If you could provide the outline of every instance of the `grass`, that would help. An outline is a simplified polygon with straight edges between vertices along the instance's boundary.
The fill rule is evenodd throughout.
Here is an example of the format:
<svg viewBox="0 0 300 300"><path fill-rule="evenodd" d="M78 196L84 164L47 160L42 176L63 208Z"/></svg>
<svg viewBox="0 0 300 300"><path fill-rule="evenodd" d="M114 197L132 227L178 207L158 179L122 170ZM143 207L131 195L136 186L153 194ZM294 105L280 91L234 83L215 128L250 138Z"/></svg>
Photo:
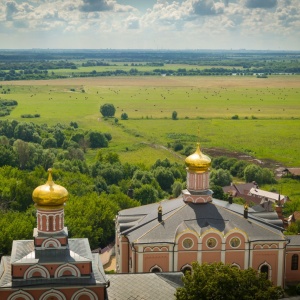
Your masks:
<svg viewBox="0 0 300 300"><path fill-rule="evenodd" d="M300 146L300 105L299 100L300 88L298 76L273 76L267 79L236 77L150 77L88 78L78 79L35 81L3 82L2 89L10 89L10 94L0 94L0 99L16 99L19 104L7 118L22 121L21 114L41 114L40 118L29 120L38 123L55 124L59 122L67 124L75 120L83 129L98 129L103 132L110 132L113 138L107 151L117 151L123 161L140 162L149 165L159 158L163 159L167 157L173 160L180 160L163 147L153 148L153 144L165 146L177 140L187 144L196 142L199 134L201 143L204 148L218 148L247 153L262 159L272 159L289 166L300 166L300 160L297 150ZM115 125L114 120L104 121L99 112L100 104L113 103L116 108L116 115L119 119L119 126ZM179 121L170 120L174 109L178 112ZM121 112L126 112L130 118L126 121L120 121ZM231 120L232 115L239 115L239 120Z"/></svg>

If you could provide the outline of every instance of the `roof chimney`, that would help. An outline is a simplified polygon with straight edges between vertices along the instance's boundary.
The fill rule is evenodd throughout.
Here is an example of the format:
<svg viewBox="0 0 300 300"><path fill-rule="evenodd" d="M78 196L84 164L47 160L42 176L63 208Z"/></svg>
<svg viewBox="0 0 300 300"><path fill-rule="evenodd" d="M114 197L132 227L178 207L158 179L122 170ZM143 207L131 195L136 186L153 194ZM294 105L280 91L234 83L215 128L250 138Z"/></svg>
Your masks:
<svg viewBox="0 0 300 300"><path fill-rule="evenodd" d="M244 206L244 218L247 219L248 217L248 206L246 203Z"/></svg>
<svg viewBox="0 0 300 300"><path fill-rule="evenodd" d="M161 203L158 208L158 222L160 222L161 224L162 220L162 208Z"/></svg>

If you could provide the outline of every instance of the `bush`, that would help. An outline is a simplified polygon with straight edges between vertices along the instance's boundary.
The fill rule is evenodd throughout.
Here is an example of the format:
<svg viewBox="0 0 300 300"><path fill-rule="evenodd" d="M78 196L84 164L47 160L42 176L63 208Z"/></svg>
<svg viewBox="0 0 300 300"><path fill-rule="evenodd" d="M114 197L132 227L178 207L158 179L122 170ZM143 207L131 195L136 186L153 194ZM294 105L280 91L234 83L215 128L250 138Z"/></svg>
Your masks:
<svg viewBox="0 0 300 300"><path fill-rule="evenodd" d="M107 103L105 104L100 107L100 111L104 118L105 117L113 117L115 113L116 110L113 104Z"/></svg>
<svg viewBox="0 0 300 300"><path fill-rule="evenodd" d="M173 147L174 151L179 151L183 149L183 144L181 142L177 141L173 144Z"/></svg>
<svg viewBox="0 0 300 300"><path fill-rule="evenodd" d="M300 294L300 284L299 282L296 286L296 292L299 296Z"/></svg>
<svg viewBox="0 0 300 300"><path fill-rule="evenodd" d="M121 119L124 120L128 120L128 116L127 113L122 113L121 115Z"/></svg>
<svg viewBox="0 0 300 300"><path fill-rule="evenodd" d="M239 116L237 115L235 115L230 118L233 120L238 120L239 118Z"/></svg>

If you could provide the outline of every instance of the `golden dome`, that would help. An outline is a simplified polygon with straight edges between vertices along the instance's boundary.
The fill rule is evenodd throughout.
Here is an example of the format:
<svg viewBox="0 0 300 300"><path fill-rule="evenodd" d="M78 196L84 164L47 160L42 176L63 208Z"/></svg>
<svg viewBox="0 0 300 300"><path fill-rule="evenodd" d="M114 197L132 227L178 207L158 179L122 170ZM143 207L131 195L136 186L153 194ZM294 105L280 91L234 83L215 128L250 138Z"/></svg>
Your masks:
<svg viewBox="0 0 300 300"><path fill-rule="evenodd" d="M185 163L188 169L191 171L198 173L202 173L208 171L211 165L211 159L207 156L202 153L200 149L200 145L201 144L197 143L197 147L196 151L185 159Z"/></svg>
<svg viewBox="0 0 300 300"><path fill-rule="evenodd" d="M68 191L63 187L54 183L52 179L52 169L48 169L49 174L47 182L45 184L38 187L34 190L32 196L33 200L39 207L43 207L45 209L56 209L62 207L65 202L67 201L68 197Z"/></svg>

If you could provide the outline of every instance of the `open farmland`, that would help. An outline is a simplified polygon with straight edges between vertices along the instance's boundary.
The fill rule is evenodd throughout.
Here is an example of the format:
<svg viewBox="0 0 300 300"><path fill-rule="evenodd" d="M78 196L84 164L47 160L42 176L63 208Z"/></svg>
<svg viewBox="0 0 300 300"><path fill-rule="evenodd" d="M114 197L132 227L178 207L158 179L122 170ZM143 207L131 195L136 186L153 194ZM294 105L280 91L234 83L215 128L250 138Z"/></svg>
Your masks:
<svg viewBox="0 0 300 300"><path fill-rule="evenodd" d="M125 161L139 161L149 165L159 158L169 157L177 160L178 156L174 155L161 146L166 146L178 140L186 144L194 144L198 139L198 126L200 133L200 140L204 148L218 148L241 152L260 158L269 158L290 166L300 165L300 159L296 152L300 145L299 131L300 127L300 81L298 76L272 76L265 79L253 77L120 77L80 78L56 80L2 82L0 92L9 90L9 94L0 94L1 99L16 99L19 104L8 118L48 124L78 122L79 126L87 129L98 129L104 132L111 132L113 139L108 150L112 149L120 154L121 159ZM119 120L118 126L113 120L102 120L98 108L105 103L113 103L116 108L116 116ZM21 114L40 114L41 118L31 119L21 119ZM120 121L121 112L126 112L130 120ZM178 121L171 120L171 115L174 110L178 113ZM231 120L233 115L238 115L238 120Z"/></svg>

